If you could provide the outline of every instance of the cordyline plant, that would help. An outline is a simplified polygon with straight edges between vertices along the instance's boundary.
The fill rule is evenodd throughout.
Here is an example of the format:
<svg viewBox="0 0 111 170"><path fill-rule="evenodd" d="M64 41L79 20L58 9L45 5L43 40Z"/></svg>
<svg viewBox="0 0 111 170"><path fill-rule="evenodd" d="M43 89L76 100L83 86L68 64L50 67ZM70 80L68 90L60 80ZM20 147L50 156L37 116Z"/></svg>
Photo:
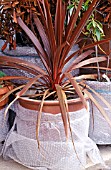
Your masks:
<svg viewBox="0 0 111 170"><path fill-rule="evenodd" d="M0 57L0 63L1 67L5 67L19 69L26 71L34 75L34 78L21 77L21 79L28 79L27 84L22 85L14 89L4 96L4 98L11 93L19 89L20 90L17 95L13 102L8 106L6 112L12 103L14 102L26 93L27 90L31 88L36 88L38 93L32 95L34 98L34 95L37 99L41 99L40 109L38 113L37 128L37 140L39 132L40 122L44 100L58 100L60 104L61 114L65 130L66 137L68 138L68 129L70 126L67 101L69 94L75 96L75 93L80 98L85 108L87 109L87 104L86 99L83 94L86 93L89 97L99 109L105 118L111 126L110 120L107 116L104 111L91 94L88 90L89 88L91 92L97 93L85 84L84 80L88 78L93 79L95 78L95 75L84 75L73 77L71 73L74 69L80 68L89 64L103 61L107 60L107 56L99 57L93 57L94 51L89 49L97 45L105 42L111 40L109 39L100 41L90 45L88 45L68 56L69 52L74 45L78 43L78 39L86 23L92 12L95 8L99 0L92 0L92 2L87 10L84 14L79 23L76 26L77 18L82 6L84 0L80 0L78 6L77 11L73 10L71 16L67 18L68 14L68 0L57 0L56 5L56 11L55 16L52 17L50 11L50 5L47 0L37 0L37 11L30 11L31 17L31 23L32 31L28 28L19 15L16 12L16 20L19 25L26 33L31 40L35 47L39 56L45 68L45 70L34 64L27 61L24 61L20 59L13 58L6 56ZM98 94L96 95L102 100L111 110L111 106ZM17 79L17 77L4 77L5 81L7 79ZM74 58L73 62L69 66L68 63L73 58ZM36 35L36 31L39 33L39 39ZM76 58L76 54L78 57ZM90 58L87 57L90 56Z"/></svg>

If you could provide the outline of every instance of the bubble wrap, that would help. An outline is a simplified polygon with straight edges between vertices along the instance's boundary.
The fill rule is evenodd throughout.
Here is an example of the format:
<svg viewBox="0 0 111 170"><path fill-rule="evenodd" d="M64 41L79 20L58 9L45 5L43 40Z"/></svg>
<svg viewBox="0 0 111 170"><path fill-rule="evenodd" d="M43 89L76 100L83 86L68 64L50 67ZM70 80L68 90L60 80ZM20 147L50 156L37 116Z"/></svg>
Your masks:
<svg viewBox="0 0 111 170"><path fill-rule="evenodd" d="M76 155L73 147L71 142L65 143L67 142L62 142L44 141L40 141L40 150L38 150L37 143L37 141L33 139L27 138L18 134L16 133L18 132L13 131L10 135L7 141L3 156L6 160L9 157L20 163L32 169L38 169L38 167L44 167L45 169L56 170L71 170L77 167L76 169L79 170L85 165L85 154L83 145L80 143L75 142L76 151L80 160L80 163Z"/></svg>
<svg viewBox="0 0 111 170"><path fill-rule="evenodd" d="M42 117L40 131L40 140L51 140L56 141L60 140L65 141L66 139L64 131L63 123L62 121L61 114L54 114L56 115L46 113L42 113ZM26 109L23 107L18 103L16 103L14 109L16 113L17 125L17 131L20 135L27 136L25 137L36 139L36 127L37 115L37 111L34 111ZM82 135L85 139L87 137L88 133L88 131L89 123L84 126L84 120L89 121L89 117L86 113L86 111L84 108L83 110L72 113L70 113L70 117L72 129L73 129L72 132L74 136L74 140L76 138L77 140L81 138ZM80 124L80 119L83 123L83 124ZM75 122L75 117L78 120L76 121ZM82 134L82 129L84 132L84 134ZM27 130L28 128L28 132ZM49 130L50 128L50 132ZM78 135L79 133L79 137ZM25 128L22 128L23 127Z"/></svg>
<svg viewBox="0 0 111 170"><path fill-rule="evenodd" d="M4 114L6 107L4 107L4 108L0 110L0 157L2 155L3 143L1 142L4 142L9 131L8 117L8 113L6 116L6 118L4 118Z"/></svg>
<svg viewBox="0 0 111 170"><path fill-rule="evenodd" d="M27 46L20 47L18 46L17 45L16 50L11 49L13 50L9 50L7 47L4 51L4 54L12 56L18 56L16 57L25 56L37 56L37 52L36 52L35 48Z"/></svg>
<svg viewBox="0 0 111 170"><path fill-rule="evenodd" d="M81 170L85 168L86 162L86 153L94 163L100 163L104 165L104 163L101 157L98 149L95 143L88 137L89 117L89 112L84 109L74 112L70 112L70 119L73 137L77 154L75 152L71 139L70 135L67 143L66 140L62 120L60 114L54 115L46 113L42 113L42 117L41 121L39 137L40 143L40 150L38 149L37 142L35 138L37 114L37 111L33 111L23 108L17 101L15 105L15 110L17 114L14 125L7 137L4 145L3 154L4 159L8 159L10 158L24 165L29 168L36 170ZM15 128L16 125L16 130Z"/></svg>
<svg viewBox="0 0 111 170"><path fill-rule="evenodd" d="M108 123L107 123L105 119L100 112L95 106L95 105L90 103L90 109L91 107L90 111L91 115L90 123L89 134L90 138L94 140L96 143L97 144L111 144L111 128ZM111 106L111 83L109 82L102 82L88 81L87 84L91 87L97 92L105 98L110 104ZM111 110L98 98L97 97L97 96L93 94L93 96L99 103L104 109L111 121ZM93 108L94 120L94 124L93 126L92 115L92 110Z"/></svg>
<svg viewBox="0 0 111 170"><path fill-rule="evenodd" d="M0 110L0 142L4 141L6 137L9 130L8 117L8 113L5 119L4 116L4 114L6 107Z"/></svg>

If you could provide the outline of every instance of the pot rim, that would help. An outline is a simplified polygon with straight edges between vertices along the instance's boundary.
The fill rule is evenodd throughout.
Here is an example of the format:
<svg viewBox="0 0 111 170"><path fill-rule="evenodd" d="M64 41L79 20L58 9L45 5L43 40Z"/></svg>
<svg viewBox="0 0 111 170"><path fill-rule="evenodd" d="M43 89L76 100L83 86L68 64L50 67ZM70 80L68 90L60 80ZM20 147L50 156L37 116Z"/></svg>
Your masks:
<svg viewBox="0 0 111 170"><path fill-rule="evenodd" d="M44 105L48 105L46 104L50 105L54 104L52 105L58 105L59 103L59 101L57 100L44 100ZM30 99L27 97L21 97L23 96L19 97L20 100L29 101L31 102L38 103L38 104L41 103L41 100ZM67 101L68 105L70 103L76 103L81 102L81 100L78 96L78 98L72 99L68 99ZM84 94L85 99L87 100L88 98L87 94Z"/></svg>
<svg viewBox="0 0 111 170"><path fill-rule="evenodd" d="M19 104L23 107L27 109L34 110L35 110L39 111L41 102L41 100L38 100L30 99L27 97L19 97L18 100ZM61 113L61 110L59 101L55 100L56 101L52 100L48 100L44 101L43 105L42 112L48 113L55 114ZM68 108L69 108L69 112L72 112L80 110L84 108L84 106L81 99L78 97L79 98L71 99L67 100ZM89 98L88 97L85 93L84 95L85 99L88 101Z"/></svg>

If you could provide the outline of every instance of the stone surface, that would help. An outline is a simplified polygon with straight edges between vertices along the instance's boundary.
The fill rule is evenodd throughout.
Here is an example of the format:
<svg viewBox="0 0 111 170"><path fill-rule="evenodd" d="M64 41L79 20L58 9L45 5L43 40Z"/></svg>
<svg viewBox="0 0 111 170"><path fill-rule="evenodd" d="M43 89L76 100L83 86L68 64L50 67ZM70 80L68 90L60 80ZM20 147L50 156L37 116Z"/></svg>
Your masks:
<svg viewBox="0 0 111 170"><path fill-rule="evenodd" d="M86 170L111 170L111 145L101 145L99 146L98 146L104 161L105 161L107 167L106 168L99 164L95 165L93 165L88 159L88 163L86 167Z"/></svg>
<svg viewBox="0 0 111 170"><path fill-rule="evenodd" d="M11 160L7 161L3 160L2 156L1 158L0 156L0 170L27 170L29 169Z"/></svg>

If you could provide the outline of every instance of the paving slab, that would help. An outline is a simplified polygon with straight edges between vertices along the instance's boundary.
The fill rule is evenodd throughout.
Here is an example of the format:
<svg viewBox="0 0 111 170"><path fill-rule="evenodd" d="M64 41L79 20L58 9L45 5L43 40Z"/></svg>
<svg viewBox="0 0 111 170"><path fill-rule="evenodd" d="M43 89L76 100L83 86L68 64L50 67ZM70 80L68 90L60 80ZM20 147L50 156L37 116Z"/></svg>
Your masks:
<svg viewBox="0 0 111 170"><path fill-rule="evenodd" d="M111 170L111 145L102 145L97 147L99 148L99 149L102 157L105 162L105 163L107 167L106 168L99 164L93 165L93 163L89 160L88 159L88 163L86 167L86 170Z"/></svg>
<svg viewBox="0 0 111 170"><path fill-rule="evenodd" d="M27 168L13 161L14 160L9 160L5 161L1 156L0 158L0 170L29 170L29 168Z"/></svg>

